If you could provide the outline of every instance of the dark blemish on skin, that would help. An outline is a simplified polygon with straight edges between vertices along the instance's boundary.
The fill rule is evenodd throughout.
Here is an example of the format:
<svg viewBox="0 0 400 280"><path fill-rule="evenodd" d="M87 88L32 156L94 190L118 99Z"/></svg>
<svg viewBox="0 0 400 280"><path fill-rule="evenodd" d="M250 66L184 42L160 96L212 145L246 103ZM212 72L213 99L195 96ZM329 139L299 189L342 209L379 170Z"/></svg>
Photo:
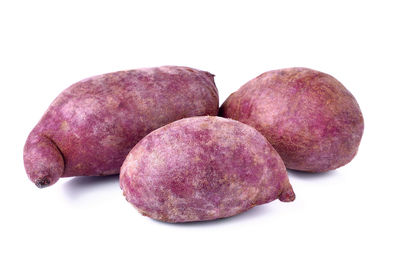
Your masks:
<svg viewBox="0 0 400 280"><path fill-rule="evenodd" d="M35 181L35 185L39 188L44 188L50 185L50 180L47 176L39 178Z"/></svg>

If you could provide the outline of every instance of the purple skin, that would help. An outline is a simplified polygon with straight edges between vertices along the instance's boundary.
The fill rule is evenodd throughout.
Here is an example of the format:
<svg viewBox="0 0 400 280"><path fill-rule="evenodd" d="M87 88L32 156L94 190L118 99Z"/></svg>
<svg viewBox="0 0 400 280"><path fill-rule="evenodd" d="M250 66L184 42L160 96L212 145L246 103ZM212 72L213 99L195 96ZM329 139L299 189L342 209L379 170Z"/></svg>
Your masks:
<svg viewBox="0 0 400 280"><path fill-rule="evenodd" d="M230 95L220 109L219 116L234 119L252 126L262 133L278 152L289 169L311 172L322 172L335 169L349 163L356 154L362 137L364 126L362 114L355 98L342 84L330 75L306 68L290 68L266 72L245 84L236 92Z"/></svg>
<svg viewBox="0 0 400 280"><path fill-rule="evenodd" d="M180 120L167 125L154 131L141 140L130 152L121 168L120 179L120 184L126 199L136 207L142 214L158 220L173 223L210 220L232 216L247 210L257 205L267 203L278 198L285 202L294 201L295 195L289 181L284 163L276 151L258 131L251 127L236 121L217 117L193 117Z"/></svg>
<svg viewBox="0 0 400 280"><path fill-rule="evenodd" d="M26 171L30 179L40 188L54 184L60 177L104 175L118 174L122 163L132 147L146 135L152 131L166 124L185 117L208 115L216 115L218 111L218 92L211 73L185 67L165 66L163 67L123 71L96 76L81 81L64 90L54 101L29 136L24 147L24 162Z"/></svg>

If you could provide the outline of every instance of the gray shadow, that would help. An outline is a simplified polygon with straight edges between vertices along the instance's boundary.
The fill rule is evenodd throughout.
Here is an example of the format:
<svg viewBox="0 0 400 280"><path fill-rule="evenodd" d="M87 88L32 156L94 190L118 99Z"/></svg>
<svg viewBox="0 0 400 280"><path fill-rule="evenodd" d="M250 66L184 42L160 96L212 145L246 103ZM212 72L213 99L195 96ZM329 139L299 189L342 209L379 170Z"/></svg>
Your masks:
<svg viewBox="0 0 400 280"><path fill-rule="evenodd" d="M68 196L73 199L77 198L86 193L94 191L101 189L101 190L115 188L119 188L119 175L111 175L107 176L82 176L73 178L69 180L63 184L65 190Z"/></svg>
<svg viewBox="0 0 400 280"><path fill-rule="evenodd" d="M306 179L308 180L325 178L332 177L338 175L338 174L337 170L333 170L329 171L316 173L301 171L287 169L287 171L290 179L290 177L301 179Z"/></svg>
<svg viewBox="0 0 400 280"><path fill-rule="evenodd" d="M252 219L261 219L267 215L269 211L267 203L262 205L256 206L246 211L241 213L234 216L213 220L203 221L199 221L180 223L170 223L152 219L148 217L147 218L151 219L155 223L156 223L168 226L183 227L198 227L217 226L232 223L243 223L244 221L248 221Z"/></svg>

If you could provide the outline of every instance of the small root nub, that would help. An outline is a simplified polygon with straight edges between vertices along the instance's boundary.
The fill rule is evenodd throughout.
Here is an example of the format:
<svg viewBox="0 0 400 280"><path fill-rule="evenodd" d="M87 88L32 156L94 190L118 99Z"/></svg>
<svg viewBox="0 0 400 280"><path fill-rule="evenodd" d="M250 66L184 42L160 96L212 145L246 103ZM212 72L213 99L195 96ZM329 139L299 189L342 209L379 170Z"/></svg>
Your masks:
<svg viewBox="0 0 400 280"><path fill-rule="evenodd" d="M43 188L46 187L50 185L50 180L47 176L39 178L35 181L35 185L39 188Z"/></svg>
<svg viewBox="0 0 400 280"><path fill-rule="evenodd" d="M282 191L279 197L279 200L283 202L290 202L294 200L295 200L295 194L290 184L288 183Z"/></svg>

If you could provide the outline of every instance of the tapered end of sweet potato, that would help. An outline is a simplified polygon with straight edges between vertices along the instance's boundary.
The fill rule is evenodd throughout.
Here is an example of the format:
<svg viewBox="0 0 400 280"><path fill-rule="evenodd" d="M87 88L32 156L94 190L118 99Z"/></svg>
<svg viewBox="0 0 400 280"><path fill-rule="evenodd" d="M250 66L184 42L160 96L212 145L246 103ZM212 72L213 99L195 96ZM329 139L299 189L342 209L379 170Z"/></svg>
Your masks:
<svg viewBox="0 0 400 280"><path fill-rule="evenodd" d="M64 160L62 155L56 144L46 137L32 132L27 139L24 149L24 161L25 169L29 178L37 187L42 188L52 185L63 175L64 169Z"/></svg>
<svg viewBox="0 0 400 280"><path fill-rule="evenodd" d="M295 200L295 194L290 183L287 181L283 187L281 194L279 196L279 200L283 202L290 202Z"/></svg>
<svg viewBox="0 0 400 280"><path fill-rule="evenodd" d="M50 179L49 176L42 176L44 177L37 178L34 183L35 183L35 185L39 188L44 188L51 185L52 184Z"/></svg>

